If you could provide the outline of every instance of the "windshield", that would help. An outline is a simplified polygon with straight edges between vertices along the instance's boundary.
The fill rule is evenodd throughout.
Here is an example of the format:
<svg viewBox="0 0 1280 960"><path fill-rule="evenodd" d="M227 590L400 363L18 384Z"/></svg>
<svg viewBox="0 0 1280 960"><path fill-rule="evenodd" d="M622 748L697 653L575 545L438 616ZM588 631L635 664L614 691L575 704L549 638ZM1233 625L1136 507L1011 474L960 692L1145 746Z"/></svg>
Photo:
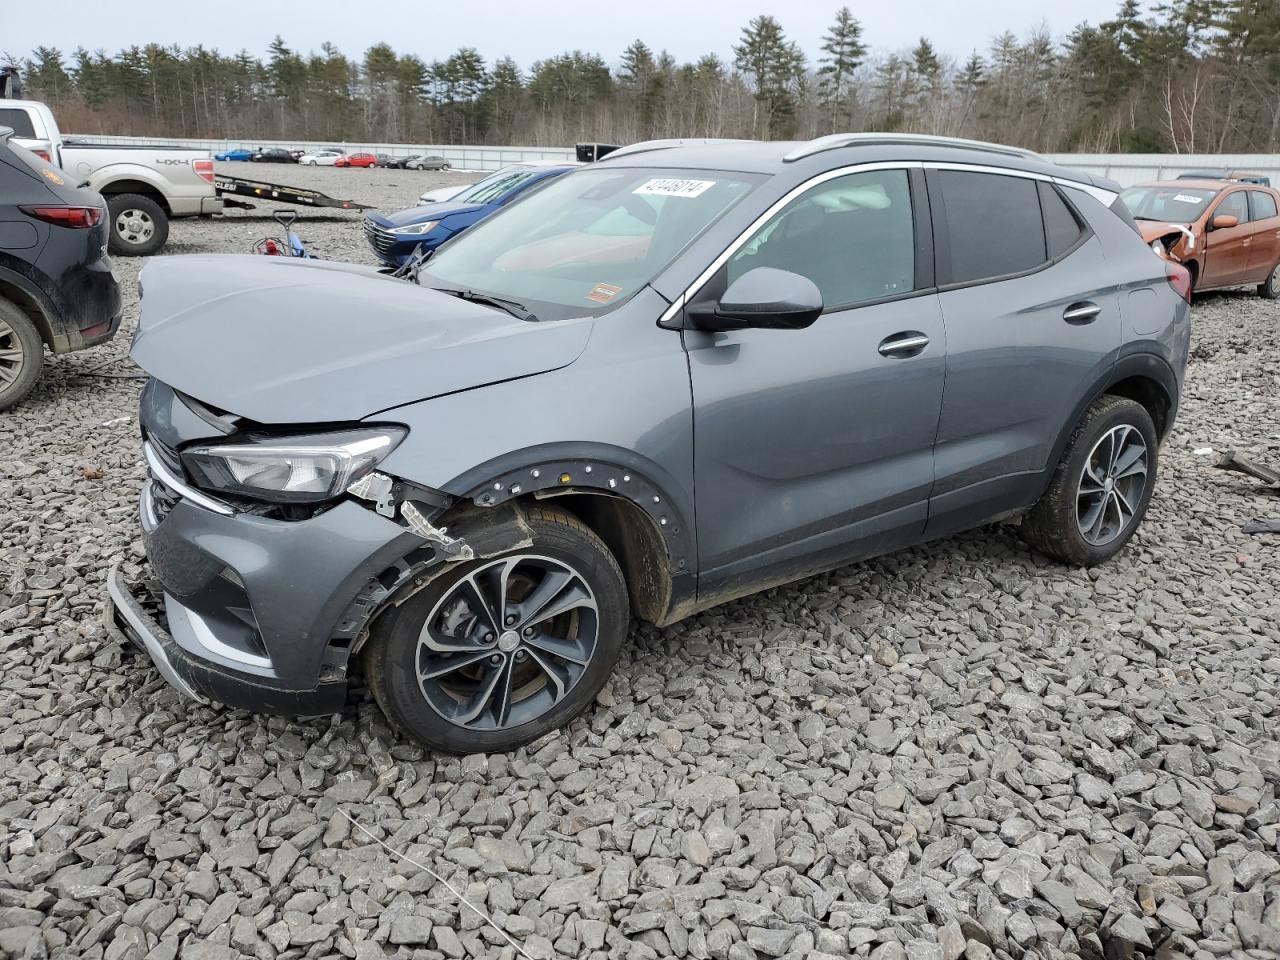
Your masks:
<svg viewBox="0 0 1280 960"><path fill-rule="evenodd" d="M1199 219L1209 203L1217 194L1216 190L1191 189L1168 186L1131 187L1121 193L1121 200L1137 220L1167 221L1176 223L1189 224Z"/></svg>
<svg viewBox="0 0 1280 960"><path fill-rule="evenodd" d="M464 190L453 199L459 202L482 204L494 202L513 189L531 179L536 173L535 169L524 167L508 167Z"/></svg>
<svg viewBox="0 0 1280 960"><path fill-rule="evenodd" d="M736 172L601 168L586 169L557 178L498 215L486 219L445 246L426 265L419 282L435 288L471 290L520 302L544 320L597 314L621 302L645 285L700 233L751 190L763 178Z"/></svg>

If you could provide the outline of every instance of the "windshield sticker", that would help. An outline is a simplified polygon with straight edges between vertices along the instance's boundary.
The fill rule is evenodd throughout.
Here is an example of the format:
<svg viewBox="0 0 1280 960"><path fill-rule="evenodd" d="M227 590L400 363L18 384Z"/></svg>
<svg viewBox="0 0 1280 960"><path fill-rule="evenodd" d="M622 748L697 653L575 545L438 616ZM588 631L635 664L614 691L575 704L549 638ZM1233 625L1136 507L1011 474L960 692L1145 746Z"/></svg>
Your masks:
<svg viewBox="0 0 1280 960"><path fill-rule="evenodd" d="M649 180L633 191L634 195L666 196L688 198L695 198L711 187L715 185L716 181L707 180L659 178Z"/></svg>
<svg viewBox="0 0 1280 960"><path fill-rule="evenodd" d="M600 303L608 303L618 295L621 291L620 287L607 283L599 283L590 290L586 296L590 300Z"/></svg>
<svg viewBox="0 0 1280 960"><path fill-rule="evenodd" d="M1203 198L1182 194L1176 194L1173 200L1183 202L1192 203L1197 205L1203 202Z"/></svg>

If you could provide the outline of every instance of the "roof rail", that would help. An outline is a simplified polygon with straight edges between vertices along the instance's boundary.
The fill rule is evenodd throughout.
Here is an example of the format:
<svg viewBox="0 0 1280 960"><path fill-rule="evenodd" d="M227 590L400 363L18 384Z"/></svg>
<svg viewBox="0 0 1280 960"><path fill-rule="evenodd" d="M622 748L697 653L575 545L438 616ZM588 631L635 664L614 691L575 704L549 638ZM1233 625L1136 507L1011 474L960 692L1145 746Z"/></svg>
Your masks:
<svg viewBox="0 0 1280 960"><path fill-rule="evenodd" d="M980 141L924 134L863 132L827 135L808 141L783 156L784 162L793 162L818 153L848 146L880 144L914 144L977 150L1048 161L1034 151Z"/></svg>
<svg viewBox="0 0 1280 960"><path fill-rule="evenodd" d="M625 146L610 152L607 157L601 159L611 159L621 156L674 148L682 146L686 146L757 142L749 140L736 138L674 138L672 139L658 139L639 142Z"/></svg>

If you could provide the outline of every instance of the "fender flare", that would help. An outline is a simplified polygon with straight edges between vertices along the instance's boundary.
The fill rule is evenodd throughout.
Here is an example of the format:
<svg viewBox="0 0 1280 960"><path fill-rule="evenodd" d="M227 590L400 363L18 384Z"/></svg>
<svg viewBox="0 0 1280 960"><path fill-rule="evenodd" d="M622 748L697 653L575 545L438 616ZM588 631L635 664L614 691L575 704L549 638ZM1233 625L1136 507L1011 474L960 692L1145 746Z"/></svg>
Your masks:
<svg viewBox="0 0 1280 960"><path fill-rule="evenodd" d="M1128 355L1119 359L1084 393L1060 431L1054 445L1044 473L1044 486L1046 490L1068 442L1087 409L1117 383L1135 377L1143 377L1157 384L1169 401L1168 430L1172 425L1178 408L1179 388L1177 376L1166 360L1154 353L1144 352Z"/></svg>
<svg viewBox="0 0 1280 960"><path fill-rule="evenodd" d="M0 254L0 281L18 289L35 305L38 315L32 319L45 342L54 353L66 352L72 348L72 341L62 321L62 311L53 298L30 276L16 268L22 263Z"/></svg>
<svg viewBox="0 0 1280 960"><path fill-rule="evenodd" d="M445 485L442 492L471 501L481 508L493 507L527 494L576 493L617 497L638 506L660 532L674 576L692 572L696 556L696 536L693 524L693 505L681 494L675 479L656 463L624 448L598 443L555 443L521 449L478 465Z"/></svg>

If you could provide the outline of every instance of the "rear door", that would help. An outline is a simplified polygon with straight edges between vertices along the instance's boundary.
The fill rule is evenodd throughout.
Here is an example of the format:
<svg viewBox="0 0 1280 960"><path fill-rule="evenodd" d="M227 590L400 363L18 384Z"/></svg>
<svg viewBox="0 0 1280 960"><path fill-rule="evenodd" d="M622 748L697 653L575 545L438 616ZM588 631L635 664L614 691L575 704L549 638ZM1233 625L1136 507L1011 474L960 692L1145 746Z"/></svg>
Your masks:
<svg viewBox="0 0 1280 960"><path fill-rule="evenodd" d="M692 309L717 301L729 283L757 266L783 269L809 277L821 290L826 310L807 330L684 331L694 398L696 509L700 562L699 595L738 594L769 580L781 581L918 540L923 532L933 478L932 459L944 378L945 336L932 280L925 192L919 171L888 169L837 175L801 193L745 239L722 269L696 294Z"/></svg>
<svg viewBox="0 0 1280 960"><path fill-rule="evenodd" d="M1262 190L1248 190L1252 233L1247 274L1248 282L1264 282L1269 275L1280 263L1280 213L1274 193Z"/></svg>
<svg viewBox="0 0 1280 960"><path fill-rule="evenodd" d="M927 171L935 234L940 302L947 334L946 384L935 452L936 481L930 504L928 536L945 535L1035 501L1056 440L1082 396L1115 360L1122 336L1117 284L1109 278L1102 245L1060 189L1048 182L997 171L952 168Z"/></svg>
<svg viewBox="0 0 1280 960"><path fill-rule="evenodd" d="M1243 282L1248 275L1252 230L1246 189L1226 191L1208 213L1206 222L1205 261L1197 288L1219 287ZM1216 217L1225 215L1234 216L1238 222L1234 227L1215 228L1213 224Z"/></svg>

